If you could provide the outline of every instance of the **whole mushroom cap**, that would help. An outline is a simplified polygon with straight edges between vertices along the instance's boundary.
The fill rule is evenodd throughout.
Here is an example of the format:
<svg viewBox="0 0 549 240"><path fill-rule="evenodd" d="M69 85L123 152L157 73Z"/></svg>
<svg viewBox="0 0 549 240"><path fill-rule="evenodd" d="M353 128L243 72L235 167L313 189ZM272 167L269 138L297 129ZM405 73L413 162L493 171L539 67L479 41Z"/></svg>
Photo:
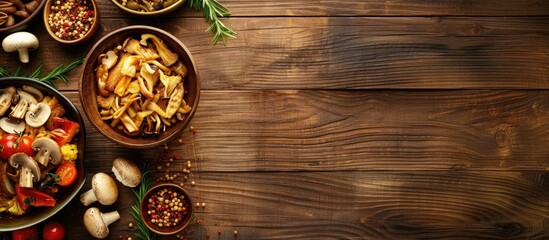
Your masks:
<svg viewBox="0 0 549 240"><path fill-rule="evenodd" d="M7 52L13 52L18 51L19 53L20 61L24 63L29 63L28 49L33 50L39 47L39 42L35 35L31 33L27 32L17 32L7 36L2 42L2 48Z"/></svg>
<svg viewBox="0 0 549 240"><path fill-rule="evenodd" d="M119 157L114 160L112 170L114 173L117 180L121 182L125 186L132 187L136 187L141 181L141 174L140 170L135 163L127 159Z"/></svg>
<svg viewBox="0 0 549 240"><path fill-rule="evenodd" d="M88 231L93 237L101 239L105 238L109 235L109 230L108 226L113 222L120 218L119 212L115 211L108 213L103 214L98 208L93 207L86 210L84 214L83 221L84 225Z"/></svg>
<svg viewBox="0 0 549 240"><path fill-rule="evenodd" d="M104 205L110 205L117 201L118 195L118 189L115 181L108 175L104 173L98 173L93 176L92 181L92 188L94 192L98 202Z"/></svg>

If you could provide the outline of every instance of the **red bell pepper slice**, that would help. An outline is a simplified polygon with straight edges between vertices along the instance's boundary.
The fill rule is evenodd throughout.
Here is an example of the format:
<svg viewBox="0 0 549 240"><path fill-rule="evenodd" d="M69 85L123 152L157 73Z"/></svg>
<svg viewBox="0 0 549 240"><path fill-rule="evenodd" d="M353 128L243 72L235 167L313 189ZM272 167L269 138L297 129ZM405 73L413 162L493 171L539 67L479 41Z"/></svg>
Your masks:
<svg viewBox="0 0 549 240"><path fill-rule="evenodd" d="M67 143L71 142L73 137L79 132L80 124L77 123L64 118L56 117L55 116L52 120L53 124L53 128L54 128L50 133L51 138L57 142L60 147Z"/></svg>
<svg viewBox="0 0 549 240"><path fill-rule="evenodd" d="M41 207L39 206L51 207L55 206L56 200L50 195L35 189L22 187L18 184L16 184L16 198L18 203L25 212L29 206Z"/></svg>

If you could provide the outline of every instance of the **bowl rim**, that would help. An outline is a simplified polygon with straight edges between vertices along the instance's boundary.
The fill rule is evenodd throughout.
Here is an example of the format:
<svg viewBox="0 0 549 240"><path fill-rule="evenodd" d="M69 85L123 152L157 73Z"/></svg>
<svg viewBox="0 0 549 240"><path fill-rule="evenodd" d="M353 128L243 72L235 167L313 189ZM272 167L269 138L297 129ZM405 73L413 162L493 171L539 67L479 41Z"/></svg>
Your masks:
<svg viewBox="0 0 549 240"><path fill-rule="evenodd" d="M22 31L28 27L21 27L29 23L34 20L35 20L35 17L43 11L46 2L47 1L43 0L41 1L40 1L39 5L36 11L32 13L25 19L24 20L17 23L12 26L8 27L0 28L0 34L9 34L17 32Z"/></svg>
<svg viewBox="0 0 549 240"><path fill-rule="evenodd" d="M0 86L5 82L16 81L21 81L23 86L26 83L32 84L36 84L47 89L53 93L57 97L62 98L68 105L63 107L68 107L76 113L77 119L81 124L80 133L80 140L83 143L79 147L79 153L82 152L82 159L80 159L81 163L83 167L82 172L83 179L81 183L75 186L72 192L66 196L63 200L59 202L53 207L47 210L52 210L43 216L39 217L34 221L30 221L27 223L20 225L22 226L10 227L0 226L0 232L8 231L12 231L32 226L40 223L48 219L56 214L61 210L74 199L74 198L80 191L85 184L86 180L85 161L86 132L85 128L84 121L78 109L73 102L60 92L49 85L45 83L38 81L34 79L23 77L2 77L0 80Z"/></svg>
<svg viewBox="0 0 549 240"><path fill-rule="evenodd" d="M150 187L148 191L144 194L142 199L140 201L140 206L139 211L141 220L149 230L161 235L171 235L176 233L187 227L192 220L194 212L193 202L189 193L182 187L176 184L172 183L160 183ZM188 202L189 207L187 210L187 215L190 217L184 217L189 220L179 225L175 230L171 231L160 231L151 227L151 223L144 218L143 210L144 203L149 195L155 191L165 187L171 187L182 193L186 198Z"/></svg>
<svg viewBox="0 0 549 240"><path fill-rule="evenodd" d="M151 17L166 14L173 11L178 8L186 2L186 0L176 0L178 1L167 8L164 8L160 10L151 12L141 12L130 9L126 7L121 4L116 0L111 0L117 7L126 12L129 13L140 16L144 16Z"/></svg>
<svg viewBox="0 0 549 240"><path fill-rule="evenodd" d="M99 25L100 13L96 0L89 0L94 8L94 21L91 26L89 31L82 37L77 39L71 40L67 40L60 38L54 34L50 27L48 23L48 14L51 10L49 8L55 0L41 0L45 3L43 11L43 20L44 26L50 36L57 41L61 43L70 45L74 44L78 44L87 41L96 31Z"/></svg>
<svg viewBox="0 0 549 240"><path fill-rule="evenodd" d="M200 98L200 75L195 61L187 47L177 38L168 32L155 27L144 25L132 25L115 30L107 34L97 41L94 45L88 52L83 63L84 67L80 78L79 89L79 94L82 107L86 116L89 121L99 133L114 142L125 147L136 149L152 148L161 145L170 141L188 126L196 111ZM143 143L130 143L117 141L102 131L100 126L89 115L90 107L84 104L84 95L82 94L84 86L84 80L85 69L90 66L95 65L89 61L96 61L96 59L90 59L95 50L107 39L117 34L134 30L146 30L160 33L176 42L183 50L189 58L192 66L187 66L188 68L192 67L196 76L196 98L190 111L184 121L184 123L180 129L162 139L153 142ZM96 87L95 83L92 87Z"/></svg>

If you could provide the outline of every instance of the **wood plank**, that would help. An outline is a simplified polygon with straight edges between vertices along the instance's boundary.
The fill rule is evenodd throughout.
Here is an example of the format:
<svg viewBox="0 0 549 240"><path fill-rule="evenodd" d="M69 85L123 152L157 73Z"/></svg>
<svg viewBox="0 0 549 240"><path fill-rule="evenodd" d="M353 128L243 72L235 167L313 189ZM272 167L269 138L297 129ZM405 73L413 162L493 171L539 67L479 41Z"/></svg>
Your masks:
<svg viewBox="0 0 549 240"><path fill-rule="evenodd" d="M207 207L198 209L197 216L204 223L194 227L193 239L205 239L205 233L210 233L213 239L217 239L217 230L223 230L220 239L233 239L232 230L239 230L238 239L472 239L549 239L549 175L545 172L456 172L448 171L426 172L355 172L308 173L210 173L194 174L191 179L196 181L196 187L187 187L195 202L205 202ZM132 201L127 188L120 188L126 194L113 206L99 208L107 210L118 209L123 218L111 226L111 238L116 238L120 234L133 234L126 225L131 221L127 211ZM70 239L90 239L79 221L63 220L69 232ZM65 214L79 217L85 209L79 202L64 210Z"/></svg>
<svg viewBox="0 0 549 240"><path fill-rule="evenodd" d="M446 15L459 16L532 16L549 14L549 5L548 1L530 0L512 0L500 1L496 0L468 1L443 0L439 1L426 1L416 0L412 1L396 0L349 0L345 1L335 0L308 0L286 1L256 0L221 0L231 11L233 17L278 16L311 16L315 17L330 16L442 16ZM109 18L134 17L120 10L109 1L98 1L102 16ZM185 6L172 13L168 16L200 16L200 13L196 13Z"/></svg>
<svg viewBox="0 0 549 240"><path fill-rule="evenodd" d="M227 22L239 32L238 37L225 46L210 46L211 35L202 31L207 25L200 19L165 19L153 24L172 33L186 44L194 56L202 77L202 88L210 90L269 89L430 89L549 89L549 26L549 18L236 18ZM146 19L133 21L125 20L104 20L97 36L91 41L81 46L67 47L54 42L43 29L35 29L42 44L38 51L31 53L31 64L23 68L27 71L31 71L40 64L45 64L44 71L53 69L57 64L67 63L78 56L83 56L99 38L108 32L130 24L146 24L151 22ZM1 54L0 61L14 71L18 65L16 54ZM76 90L82 66L69 76L73 81L67 86L61 85L61 89Z"/></svg>
<svg viewBox="0 0 549 240"><path fill-rule="evenodd" d="M323 171L358 170L545 170L549 169L549 91L492 91L466 90L462 91L203 91L199 108L191 124L199 131L195 136L187 130L182 133L183 145L175 141L169 145L169 149L182 155L185 160L201 161L205 164L201 171ZM109 170L103 164L120 155L142 160L153 160L164 148L159 148L148 151L129 151L111 143L86 123L88 134L88 145L87 156L93 156L87 165L92 172ZM77 103L76 92L67 95ZM175 163L181 171L183 162Z"/></svg>

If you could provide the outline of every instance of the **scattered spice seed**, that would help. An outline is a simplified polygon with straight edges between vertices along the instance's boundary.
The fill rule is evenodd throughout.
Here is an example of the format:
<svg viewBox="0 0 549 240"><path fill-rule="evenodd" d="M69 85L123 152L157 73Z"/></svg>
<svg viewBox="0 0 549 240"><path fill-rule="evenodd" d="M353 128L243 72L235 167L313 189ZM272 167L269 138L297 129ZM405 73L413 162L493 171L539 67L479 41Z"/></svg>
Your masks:
<svg viewBox="0 0 549 240"><path fill-rule="evenodd" d="M132 228L133 227L133 223L131 221L128 225L129 228Z"/></svg>
<svg viewBox="0 0 549 240"><path fill-rule="evenodd" d="M238 235L238 231L236 230L234 230L233 234L236 235Z"/></svg>
<svg viewBox="0 0 549 240"><path fill-rule="evenodd" d="M202 202L204 203L201 204L202 208L205 208L206 204L207 203Z"/></svg>
<svg viewBox="0 0 549 240"><path fill-rule="evenodd" d="M194 186L196 184L195 181L192 181L191 184L192 185Z"/></svg>
<svg viewBox="0 0 549 240"><path fill-rule="evenodd" d="M221 232L223 231L219 230L217 231L218 235L221 235L223 233Z"/></svg>
<svg viewBox="0 0 549 240"><path fill-rule="evenodd" d="M196 205L197 208L200 207L200 203L197 202Z"/></svg>

